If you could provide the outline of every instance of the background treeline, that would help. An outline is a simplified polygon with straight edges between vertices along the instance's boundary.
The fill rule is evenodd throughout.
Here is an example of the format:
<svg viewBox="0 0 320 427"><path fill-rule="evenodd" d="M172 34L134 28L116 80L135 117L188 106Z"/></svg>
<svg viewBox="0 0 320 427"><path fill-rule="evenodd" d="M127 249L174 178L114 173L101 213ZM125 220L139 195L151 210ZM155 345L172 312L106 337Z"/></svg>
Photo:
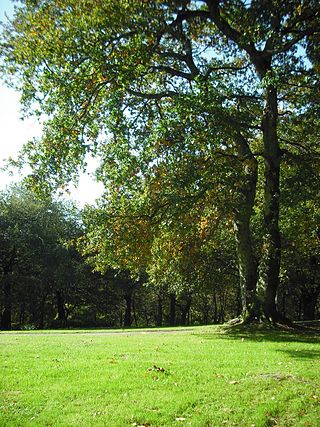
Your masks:
<svg viewBox="0 0 320 427"><path fill-rule="evenodd" d="M69 203L49 199L39 200L30 192L22 187L13 187L0 195L0 269L1 291L0 297L1 329L20 328L87 327L110 327L184 325L220 323L240 315L242 308L235 248L233 238L229 230L217 228L215 245L200 255L195 245L191 245L190 235L184 247L176 240L180 256L172 256L171 260L165 258L167 252L163 252L163 263L152 271L131 275L127 271L108 267L103 273L93 271L86 256L82 256L77 249L77 242L85 237L86 229L83 220L84 214ZM284 316L298 320L311 320L319 317L320 274L319 254L317 250L319 239L316 222L312 223L313 207L304 202L300 213L295 208L294 221L287 208L283 229L285 234L282 260L281 281L278 298L278 309ZM314 238L310 238L309 229L312 225ZM296 223L300 223L299 233Z"/></svg>

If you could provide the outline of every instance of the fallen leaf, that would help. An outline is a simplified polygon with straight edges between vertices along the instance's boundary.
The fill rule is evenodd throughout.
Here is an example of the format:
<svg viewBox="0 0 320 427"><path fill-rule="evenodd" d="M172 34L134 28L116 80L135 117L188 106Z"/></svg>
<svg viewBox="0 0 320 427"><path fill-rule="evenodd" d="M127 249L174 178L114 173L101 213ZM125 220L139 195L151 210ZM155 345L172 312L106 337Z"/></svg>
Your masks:
<svg viewBox="0 0 320 427"><path fill-rule="evenodd" d="M165 370L165 369L161 367L158 367L155 365L153 366L156 371L160 372L164 372Z"/></svg>
<svg viewBox="0 0 320 427"><path fill-rule="evenodd" d="M150 425L151 424L147 422L141 425L137 424L139 423L134 422L132 425L132 426L137 427L149 427Z"/></svg>
<svg viewBox="0 0 320 427"><path fill-rule="evenodd" d="M230 382L228 383L233 385L234 384L238 384L239 382L234 380L232 381L228 381Z"/></svg>
<svg viewBox="0 0 320 427"><path fill-rule="evenodd" d="M151 371L161 372L165 372L165 369L161 367L159 367L155 365L152 366L154 367L148 368L149 373Z"/></svg>

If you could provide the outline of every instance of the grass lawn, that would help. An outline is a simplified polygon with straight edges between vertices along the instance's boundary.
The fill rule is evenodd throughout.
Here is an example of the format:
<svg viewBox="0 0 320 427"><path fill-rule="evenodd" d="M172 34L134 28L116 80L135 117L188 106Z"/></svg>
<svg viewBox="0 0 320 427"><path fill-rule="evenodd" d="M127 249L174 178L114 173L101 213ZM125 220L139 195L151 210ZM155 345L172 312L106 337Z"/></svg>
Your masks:
<svg viewBox="0 0 320 427"><path fill-rule="evenodd" d="M107 334L100 331L63 331L47 333L0 333L0 426L110 426L114 427L121 426L241 426L245 427L272 426L320 426L320 336L277 331L230 331L217 327L199 327L175 332L130 332L123 334Z"/></svg>

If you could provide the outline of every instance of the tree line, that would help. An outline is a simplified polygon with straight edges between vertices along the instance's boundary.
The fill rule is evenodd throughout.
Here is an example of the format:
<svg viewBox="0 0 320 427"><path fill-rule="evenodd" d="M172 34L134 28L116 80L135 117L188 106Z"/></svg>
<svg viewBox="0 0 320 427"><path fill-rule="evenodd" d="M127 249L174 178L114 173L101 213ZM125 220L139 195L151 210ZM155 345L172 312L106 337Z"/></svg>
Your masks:
<svg viewBox="0 0 320 427"><path fill-rule="evenodd" d="M39 116L44 124L42 137L26 143L15 165L28 163L32 171L27 181L34 190L47 195L76 179L80 169L85 169L87 155L93 155L101 161L95 177L104 184L105 191L97 206L82 214L86 233L76 241L77 248L94 270L104 274L111 270L125 272L138 284L146 279L155 288L168 288L170 294L194 295L209 287L221 275L221 288L239 289L233 307L238 307L239 321L261 321L286 322L291 310L287 304L292 297L290 289L308 283L300 301L314 288L313 301L317 295L319 254L319 206L317 202L319 183L319 44L320 12L316 0L287 2L260 0L251 1L193 0L155 1L123 0L118 2L89 0L24 1L15 10L14 18L4 26L1 38L3 76L20 91L25 112ZM231 286L236 276L239 287Z"/></svg>
<svg viewBox="0 0 320 427"><path fill-rule="evenodd" d="M198 254L189 245L186 254L182 254L182 258L163 259L162 271L145 271L138 277L125 270L109 268L101 272L93 271L87 256L79 252L77 242L83 242L87 231L83 220L87 212L77 210L72 204L47 198L40 200L29 190L21 186L15 186L0 194L0 239L1 243L0 258L1 291L0 296L1 329L36 329L70 327L143 327L189 325L221 323L239 316L243 312L235 246L231 235L228 239L228 233L222 234L218 246L205 256ZM291 244L285 252L284 272L282 276L278 298L279 309L283 316L298 320L315 320L319 315L320 278L319 260L312 250L312 242L306 249L305 240L310 237L299 234L296 238L301 247Z"/></svg>

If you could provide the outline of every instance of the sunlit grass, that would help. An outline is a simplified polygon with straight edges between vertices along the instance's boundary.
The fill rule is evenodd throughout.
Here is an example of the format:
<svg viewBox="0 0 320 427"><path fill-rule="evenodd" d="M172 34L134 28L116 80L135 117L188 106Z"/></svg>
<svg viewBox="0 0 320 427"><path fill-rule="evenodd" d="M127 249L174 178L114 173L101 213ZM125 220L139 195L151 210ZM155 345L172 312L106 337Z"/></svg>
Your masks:
<svg viewBox="0 0 320 427"><path fill-rule="evenodd" d="M271 331L255 333L234 332L228 333L216 327L206 327L168 333L150 333L106 334L92 331L71 333L52 332L48 334L0 334L1 365L0 426L161 426L309 426L316 427L319 423L320 344L316 336Z"/></svg>

